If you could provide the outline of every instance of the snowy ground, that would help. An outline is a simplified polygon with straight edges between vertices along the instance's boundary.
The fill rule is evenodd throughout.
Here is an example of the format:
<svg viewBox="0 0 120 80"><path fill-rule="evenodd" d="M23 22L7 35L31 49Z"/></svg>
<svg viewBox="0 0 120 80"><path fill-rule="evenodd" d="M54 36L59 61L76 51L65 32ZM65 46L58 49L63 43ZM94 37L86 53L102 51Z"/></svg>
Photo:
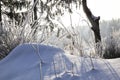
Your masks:
<svg viewBox="0 0 120 80"><path fill-rule="evenodd" d="M50 46L41 45L33 44L24 44L15 48L7 57L0 61L0 80L120 80L120 58L116 59L111 59L107 60L101 59L92 59L94 64L94 70L92 70L92 67L90 58L79 57L71 55L65 54L63 50Z"/></svg>

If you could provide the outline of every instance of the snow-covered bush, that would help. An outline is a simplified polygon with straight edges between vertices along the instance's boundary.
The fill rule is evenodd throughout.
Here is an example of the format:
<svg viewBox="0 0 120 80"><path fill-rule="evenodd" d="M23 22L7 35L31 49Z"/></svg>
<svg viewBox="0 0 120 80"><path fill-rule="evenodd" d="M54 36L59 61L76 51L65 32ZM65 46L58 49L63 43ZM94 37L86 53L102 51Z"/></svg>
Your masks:
<svg viewBox="0 0 120 80"><path fill-rule="evenodd" d="M114 33L103 42L104 46L102 47L104 47L103 52L103 58L116 58L120 57L120 43L119 45L120 41L120 37L119 39L120 33L119 31L115 32L112 32Z"/></svg>
<svg viewBox="0 0 120 80"><path fill-rule="evenodd" d="M37 33L36 31L35 33L33 28L32 30L30 25L28 25L20 26L13 23L15 22L9 23L8 21L4 21L2 25L1 27L0 25L1 30L0 28L0 59L4 58L7 54L8 55L9 52L18 45L22 43L36 42L34 41L36 41L35 37Z"/></svg>
<svg viewBox="0 0 120 80"><path fill-rule="evenodd" d="M101 50L102 54L102 57L105 58L113 58L120 57L120 49L119 51L120 47L119 42L120 44L120 37L119 39L120 33L120 19L112 19L114 20L107 21L103 21L100 23L100 27L102 39L102 52Z"/></svg>

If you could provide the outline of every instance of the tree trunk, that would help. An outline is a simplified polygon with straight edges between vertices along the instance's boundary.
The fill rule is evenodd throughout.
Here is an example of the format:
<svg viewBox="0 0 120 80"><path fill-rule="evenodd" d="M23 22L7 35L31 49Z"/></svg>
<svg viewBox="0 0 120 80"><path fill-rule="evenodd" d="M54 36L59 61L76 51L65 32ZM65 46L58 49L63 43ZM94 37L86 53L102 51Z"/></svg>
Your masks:
<svg viewBox="0 0 120 80"><path fill-rule="evenodd" d="M89 8L87 6L87 0L82 0L83 9L86 15L92 26L91 28L94 33L95 39L95 41L96 43L101 42L101 37L100 33L99 24L100 16L97 17L93 15Z"/></svg>
<svg viewBox="0 0 120 80"><path fill-rule="evenodd" d="M1 4L1 0L0 2L0 22L2 22L2 15Z"/></svg>
<svg viewBox="0 0 120 80"><path fill-rule="evenodd" d="M96 52L101 58L102 56L102 47L100 43L101 41L101 37L100 33L99 24L100 16L97 17L93 15L89 8L87 6L87 0L82 0L82 3L83 9L86 15L92 26L91 28L94 33L96 46Z"/></svg>
<svg viewBox="0 0 120 80"><path fill-rule="evenodd" d="M1 0L0 1L0 30L2 27L2 7Z"/></svg>
<svg viewBox="0 0 120 80"><path fill-rule="evenodd" d="M34 20L37 20L37 9L36 4L36 0L34 0L34 5L35 3L34 10Z"/></svg>
<svg viewBox="0 0 120 80"><path fill-rule="evenodd" d="M33 11L34 11L33 16L33 20L38 20L37 19L37 10L36 3L37 5L36 0L34 0L34 4L32 5L35 5ZM35 21L32 27L30 28L35 28L35 26L37 23L37 21ZM34 34L36 31L35 29Z"/></svg>

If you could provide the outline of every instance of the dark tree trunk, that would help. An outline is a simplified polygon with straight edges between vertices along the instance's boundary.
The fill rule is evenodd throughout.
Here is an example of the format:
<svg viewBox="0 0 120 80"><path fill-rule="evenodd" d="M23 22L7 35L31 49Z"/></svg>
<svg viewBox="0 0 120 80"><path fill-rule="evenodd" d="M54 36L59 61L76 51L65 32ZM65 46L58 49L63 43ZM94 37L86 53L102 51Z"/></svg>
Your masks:
<svg viewBox="0 0 120 80"><path fill-rule="evenodd" d="M34 0L34 5L35 3L34 10L34 20L37 20L37 9L36 4L36 0Z"/></svg>
<svg viewBox="0 0 120 80"><path fill-rule="evenodd" d="M102 47L100 43L101 41L101 37L100 33L99 24L100 16L97 17L93 15L89 8L87 6L87 0L82 0L83 9L86 15L92 26L91 28L94 33L96 46L96 52L101 58L102 56Z"/></svg>
<svg viewBox="0 0 120 80"><path fill-rule="evenodd" d="M33 16L33 20L37 20L37 10L36 3L37 5L36 0L34 0L34 5L35 5L33 10L34 12ZM35 21L32 27L33 28L35 28L35 26L37 23L37 21ZM35 29L34 34L36 31Z"/></svg>
<svg viewBox="0 0 120 80"><path fill-rule="evenodd" d="M1 0L0 1L0 30L2 27L2 7Z"/></svg>
<svg viewBox="0 0 120 80"><path fill-rule="evenodd" d="M0 2L0 22L2 22L2 15L1 4L1 0Z"/></svg>
<svg viewBox="0 0 120 80"><path fill-rule="evenodd" d="M97 17L93 15L89 8L87 6L87 0L82 0L83 9L86 15L92 26L91 28L94 33L95 39L95 41L96 43L101 42L101 37L100 33L99 24L100 16Z"/></svg>

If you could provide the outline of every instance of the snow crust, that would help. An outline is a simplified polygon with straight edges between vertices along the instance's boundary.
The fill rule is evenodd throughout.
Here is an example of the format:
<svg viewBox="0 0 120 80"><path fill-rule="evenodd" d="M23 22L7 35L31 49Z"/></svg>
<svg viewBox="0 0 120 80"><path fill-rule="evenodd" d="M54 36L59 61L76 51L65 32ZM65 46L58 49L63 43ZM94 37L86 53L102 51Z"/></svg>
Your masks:
<svg viewBox="0 0 120 80"><path fill-rule="evenodd" d="M105 60L103 59L92 59L94 64L94 70L92 70L91 61L90 63L90 58L79 57L71 55L65 54L63 50L51 46L34 44L22 44L15 48L7 57L0 61L0 80L120 80L120 59Z"/></svg>

